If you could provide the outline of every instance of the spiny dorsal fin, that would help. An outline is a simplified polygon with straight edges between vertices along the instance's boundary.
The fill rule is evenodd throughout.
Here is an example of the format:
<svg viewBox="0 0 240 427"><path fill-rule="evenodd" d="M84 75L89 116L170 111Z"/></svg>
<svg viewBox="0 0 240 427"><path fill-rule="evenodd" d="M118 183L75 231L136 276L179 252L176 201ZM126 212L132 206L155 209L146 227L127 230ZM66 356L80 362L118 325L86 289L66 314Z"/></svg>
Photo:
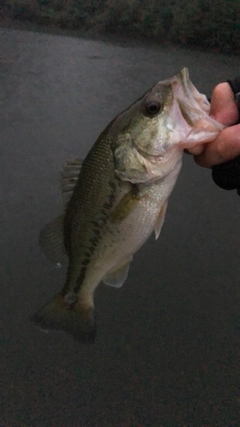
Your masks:
<svg viewBox="0 0 240 427"><path fill-rule="evenodd" d="M64 215L60 215L54 220L50 223L45 226L40 233L39 240L40 247L47 258L50 261L54 263L67 264L68 260L64 243L64 226L63 228Z"/></svg>
<svg viewBox="0 0 240 427"><path fill-rule="evenodd" d="M71 198L74 189L76 185L81 168L83 161L84 160L78 159L71 159L73 160L66 161L64 165L63 166L63 171L61 174L61 187L63 202L64 208L65 210Z"/></svg>

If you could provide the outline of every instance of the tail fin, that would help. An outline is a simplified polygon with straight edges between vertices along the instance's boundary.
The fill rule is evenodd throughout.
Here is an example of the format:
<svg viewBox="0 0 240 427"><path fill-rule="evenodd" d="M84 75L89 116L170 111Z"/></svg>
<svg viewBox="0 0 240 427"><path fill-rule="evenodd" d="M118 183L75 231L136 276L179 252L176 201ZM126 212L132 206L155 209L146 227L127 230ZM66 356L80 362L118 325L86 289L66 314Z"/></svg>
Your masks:
<svg viewBox="0 0 240 427"><path fill-rule="evenodd" d="M35 324L41 328L46 330L65 331L82 343L94 343L96 332L96 325L94 317L94 311L93 307L88 308L75 304L74 306L67 304L64 298L61 294L58 294L37 312L31 319Z"/></svg>

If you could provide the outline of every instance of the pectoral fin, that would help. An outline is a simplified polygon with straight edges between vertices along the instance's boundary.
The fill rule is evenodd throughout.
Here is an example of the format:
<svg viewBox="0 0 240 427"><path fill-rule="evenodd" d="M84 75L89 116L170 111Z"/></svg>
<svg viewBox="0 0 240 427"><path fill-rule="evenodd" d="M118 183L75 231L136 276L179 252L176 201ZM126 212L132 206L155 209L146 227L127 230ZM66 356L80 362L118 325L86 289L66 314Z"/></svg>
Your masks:
<svg viewBox="0 0 240 427"><path fill-rule="evenodd" d="M106 285L111 286L116 288L120 288L122 286L126 279L127 278L131 260L133 259L131 257L131 259L113 271L107 274L103 279L103 281Z"/></svg>
<svg viewBox="0 0 240 427"><path fill-rule="evenodd" d="M163 226L164 221L167 208L168 204L168 201L166 201L162 206L160 210L156 221L155 228L155 239L157 240L160 234L162 226Z"/></svg>
<svg viewBox="0 0 240 427"><path fill-rule="evenodd" d="M111 220L114 222L119 222L125 219L132 211L138 203L142 196L140 195L139 195L137 186L133 186L133 188L123 197L115 208L111 215Z"/></svg>

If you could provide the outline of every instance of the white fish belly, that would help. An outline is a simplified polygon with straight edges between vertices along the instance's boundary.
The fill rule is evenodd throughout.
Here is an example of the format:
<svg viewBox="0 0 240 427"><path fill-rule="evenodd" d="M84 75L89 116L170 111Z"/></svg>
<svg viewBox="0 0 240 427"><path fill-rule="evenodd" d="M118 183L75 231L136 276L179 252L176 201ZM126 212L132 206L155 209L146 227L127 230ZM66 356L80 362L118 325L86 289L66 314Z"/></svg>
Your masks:
<svg viewBox="0 0 240 427"><path fill-rule="evenodd" d="M181 163L178 168L163 180L150 185L147 190L133 210L126 218L119 223L113 223L109 224L107 231L98 248L98 255L95 261L95 268L101 270L101 278L109 271L118 266L126 260L130 259L137 250L143 245L155 228L161 210L164 204L167 200L174 186L180 170Z"/></svg>

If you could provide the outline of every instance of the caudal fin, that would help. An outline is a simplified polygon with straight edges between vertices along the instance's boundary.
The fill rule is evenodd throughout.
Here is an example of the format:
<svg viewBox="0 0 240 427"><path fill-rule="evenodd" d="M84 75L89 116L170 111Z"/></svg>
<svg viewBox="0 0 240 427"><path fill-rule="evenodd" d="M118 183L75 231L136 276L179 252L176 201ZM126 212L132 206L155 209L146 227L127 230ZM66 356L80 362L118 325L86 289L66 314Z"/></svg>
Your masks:
<svg viewBox="0 0 240 427"><path fill-rule="evenodd" d="M82 343L93 343L96 335L96 325L94 317L94 308L86 308L77 304L77 303L73 306L67 304L64 298L61 294L58 294L37 312L31 319L36 325L45 330L63 331L68 333Z"/></svg>

